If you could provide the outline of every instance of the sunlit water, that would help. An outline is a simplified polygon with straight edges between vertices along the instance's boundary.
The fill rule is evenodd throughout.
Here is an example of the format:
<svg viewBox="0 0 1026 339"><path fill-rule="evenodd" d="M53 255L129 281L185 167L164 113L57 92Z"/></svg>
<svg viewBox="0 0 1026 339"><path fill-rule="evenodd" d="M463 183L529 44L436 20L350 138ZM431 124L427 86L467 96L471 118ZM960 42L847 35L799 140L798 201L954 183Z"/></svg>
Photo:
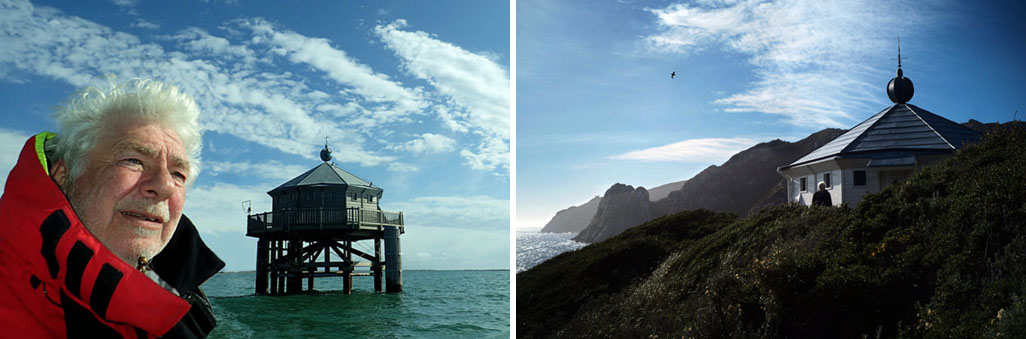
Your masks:
<svg viewBox="0 0 1026 339"><path fill-rule="evenodd" d="M315 278L315 289L324 292L287 296L254 296L254 272L219 273L202 286L210 298L219 325L210 336L214 338L349 338L508 338L510 334L509 322L510 318L509 271L426 271L408 270L403 272L404 291L400 293L374 293L372 277L354 277L353 293L349 295L341 294L342 279L338 278Z"/></svg>
<svg viewBox="0 0 1026 339"><path fill-rule="evenodd" d="M517 273L527 270L561 253L581 248L587 244L574 241L572 238L577 234L571 233L542 233L534 231L518 231L516 234L516 265Z"/></svg>

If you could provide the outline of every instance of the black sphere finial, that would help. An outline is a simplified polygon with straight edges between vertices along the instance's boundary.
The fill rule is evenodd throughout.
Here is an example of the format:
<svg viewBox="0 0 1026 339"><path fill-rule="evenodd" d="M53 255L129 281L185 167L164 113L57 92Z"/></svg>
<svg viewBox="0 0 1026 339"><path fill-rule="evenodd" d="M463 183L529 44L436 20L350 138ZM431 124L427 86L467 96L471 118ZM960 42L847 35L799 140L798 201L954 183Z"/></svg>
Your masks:
<svg viewBox="0 0 1026 339"><path fill-rule="evenodd" d="M331 153L332 153L328 146L327 141L327 137L325 137L325 144L324 148L320 151L320 157L322 161L327 162L331 160Z"/></svg>
<svg viewBox="0 0 1026 339"><path fill-rule="evenodd" d="M914 95L914 87L912 81L908 78L904 77L901 67L900 40L899 37L898 56L898 67L896 77L890 80L887 86L887 94L891 101L897 104L907 103Z"/></svg>

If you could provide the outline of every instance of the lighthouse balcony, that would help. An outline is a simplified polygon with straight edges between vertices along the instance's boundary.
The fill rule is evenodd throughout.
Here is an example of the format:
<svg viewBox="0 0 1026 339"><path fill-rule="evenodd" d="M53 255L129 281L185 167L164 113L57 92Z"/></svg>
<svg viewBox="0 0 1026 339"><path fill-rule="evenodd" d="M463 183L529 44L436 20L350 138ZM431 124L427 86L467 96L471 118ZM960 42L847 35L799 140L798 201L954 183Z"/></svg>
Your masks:
<svg viewBox="0 0 1026 339"><path fill-rule="evenodd" d="M296 209L261 213L248 216L247 236L258 237L265 234L286 233L301 231L342 231L346 230L359 231L382 231L384 226L396 226L403 232L404 225L402 212L393 212L355 208L313 208L309 209Z"/></svg>

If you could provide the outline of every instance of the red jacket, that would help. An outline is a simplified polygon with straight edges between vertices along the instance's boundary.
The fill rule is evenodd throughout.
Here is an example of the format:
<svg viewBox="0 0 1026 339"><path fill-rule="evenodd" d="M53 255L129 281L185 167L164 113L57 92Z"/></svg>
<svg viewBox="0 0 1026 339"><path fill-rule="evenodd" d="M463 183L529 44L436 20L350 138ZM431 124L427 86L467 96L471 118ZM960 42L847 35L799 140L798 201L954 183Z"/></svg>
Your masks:
<svg viewBox="0 0 1026 339"><path fill-rule="evenodd" d="M55 337L152 337L165 335L204 336L213 328L213 319L199 285L225 265L199 240L194 226L184 217L164 252L190 253L202 258L153 259L153 270L178 291L178 295L159 285L143 273L119 259L84 228L63 194L49 175L43 144L55 134L44 132L30 138L22 150L16 165L8 177L3 195L0 199L0 336L26 338ZM209 327L196 332L196 318L209 317ZM157 268L157 261L163 262L164 272ZM195 268L198 259L205 267Z"/></svg>

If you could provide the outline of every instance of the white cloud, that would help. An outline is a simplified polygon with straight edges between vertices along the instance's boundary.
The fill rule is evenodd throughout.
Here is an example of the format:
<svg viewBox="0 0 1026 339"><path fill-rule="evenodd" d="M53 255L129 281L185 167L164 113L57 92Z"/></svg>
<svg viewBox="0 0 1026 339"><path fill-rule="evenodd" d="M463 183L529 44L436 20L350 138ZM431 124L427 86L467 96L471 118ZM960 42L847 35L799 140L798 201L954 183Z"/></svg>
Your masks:
<svg viewBox="0 0 1026 339"><path fill-rule="evenodd" d="M186 50L196 53L209 54L220 56L230 56L242 58L242 64L246 65L251 64L257 61L256 53L251 49L245 46L239 45L234 45L227 39L211 35L206 31L202 29L194 27L190 27L183 30L171 37L173 39L181 42Z"/></svg>
<svg viewBox="0 0 1026 339"><path fill-rule="evenodd" d="M246 210L243 204L244 201L250 201L252 213L259 213L271 211L271 199L266 193L267 185L240 186L224 183L217 183L209 186L193 186L186 191L186 205L182 212L189 217L201 232L205 233L218 232L245 232L247 226L246 221Z"/></svg>
<svg viewBox="0 0 1026 339"><path fill-rule="evenodd" d="M780 116L788 124L815 128L847 126L854 120L851 112L875 111L884 84L876 83L880 77L893 73L894 69L879 69L868 66L895 54L895 31L907 36L924 27L924 19L931 11L927 8L902 8L909 6L880 1L862 2L825 1L807 2L782 1L770 2L748 0L722 2L706 1L699 5L675 4L659 9L651 9L660 31L644 38L652 49L661 52L689 54L715 44L722 44L732 50L749 56L757 79L745 90L714 101L730 112L758 112Z"/></svg>
<svg viewBox="0 0 1026 339"><path fill-rule="evenodd" d="M392 172L414 172L419 171L419 168L413 165L404 163L397 162L389 163L388 170Z"/></svg>
<svg viewBox="0 0 1026 339"><path fill-rule="evenodd" d="M506 67L498 64L488 57L472 53L450 43L436 39L430 34L420 31L405 31L406 22L400 19L390 24L376 26L375 31L382 40L402 61L402 67L410 74L431 84L450 104L436 111L446 128L458 132L474 132L484 137L475 150L463 150L461 154L472 168L486 170L509 167L508 144L510 127L509 104L509 73Z"/></svg>
<svg viewBox="0 0 1026 339"><path fill-rule="evenodd" d="M453 150L455 147L456 142L455 140L443 135L428 133L420 134L418 138L399 145L394 145L390 147L392 149L406 151L416 154L432 154L446 152Z"/></svg>
<svg viewBox="0 0 1026 339"><path fill-rule="evenodd" d="M144 29L149 30L155 30L160 28L160 25L140 18L137 18L131 25L131 27Z"/></svg>
<svg viewBox="0 0 1026 339"><path fill-rule="evenodd" d="M509 269L509 250L510 238L508 229L459 228L440 226L418 226L405 226L405 234L401 235L404 267L419 269Z"/></svg>
<svg viewBox="0 0 1026 339"><path fill-rule="evenodd" d="M369 66L360 63L347 55L345 51L332 47L329 40L304 36L287 30L280 30L264 20L255 19L240 22L243 26L251 29L254 34L254 41L274 46L273 51L284 56L294 63L304 63L324 72L332 79L340 84L351 87L347 91L356 95L367 102L382 105L376 108L368 121L376 124L403 121L407 115L419 113L425 106L420 90L404 88L401 83L390 79L386 74L374 72Z"/></svg>
<svg viewBox="0 0 1026 339"><path fill-rule="evenodd" d="M203 170L205 175L216 176L224 174L231 174L254 178L269 179L278 182L282 182L290 180L311 169L313 166L305 166L289 164L285 164L275 160L271 160L263 163L257 163L237 161L230 162L220 161L203 161Z"/></svg>
<svg viewBox="0 0 1026 339"><path fill-rule="evenodd" d="M483 229L509 229L509 220L510 212L508 199L497 199L486 196L432 196L428 197L419 197L409 201L382 203L382 209L389 211L400 211L404 213L404 219L408 227L424 226Z"/></svg>
<svg viewBox="0 0 1026 339"><path fill-rule="evenodd" d="M372 130L354 132L349 121L341 121L314 114L316 105L327 103L322 91L310 90L300 78L287 72L276 74L256 71L255 62L262 62L250 48L231 44L226 40L196 29L188 29L175 36L189 54L177 51L166 51L158 44L141 42L137 37L76 17L64 15L58 11L43 8L38 10L26 2L14 2L0 12L0 75L3 79L16 81L19 72L49 77L79 87L101 83L101 75L112 74L121 79L151 77L175 83L196 98L202 111L201 124L204 129L228 134L287 153L299 155L313 159L324 134L331 135L334 141L348 146L333 154L338 161L373 166L391 161L396 158L365 149L364 133L376 133Z"/></svg>
<svg viewBox="0 0 1026 339"><path fill-rule="evenodd" d="M325 39L309 37L276 27L260 19L231 21L223 29L233 32L223 37L198 28L188 28L169 36L158 37L175 42L170 46L140 41L138 37L45 7L36 8L24 1L15 1L0 11L0 79L19 83L26 75L46 77L78 87L103 83L105 74L112 74L119 79L154 78L174 83L195 97L202 111L200 123L204 130L224 133L280 151L314 160L324 135L330 135L334 144L344 145L332 154L338 162L367 166L388 165L391 171L416 171L414 165L389 165L397 160L396 150L428 153L454 151L457 146L453 139L422 137L420 142L397 141L394 132L421 122L410 117L437 112L443 128L466 134L458 139L469 146L460 151L469 167L482 170L509 169L508 71L486 58L469 53L451 44L435 40L421 32L404 32L393 27L382 35L404 37L409 33L425 51L420 54L396 53L411 74L427 79L437 93L418 87L406 87L399 81L362 64ZM311 76L290 73L291 63L309 65L341 86L310 88ZM252 36L248 37L230 28L234 25L251 28ZM429 70L447 60L451 63L443 69ZM403 58L414 55L428 63ZM453 69L456 64L467 66L465 70Z"/></svg>
<svg viewBox="0 0 1026 339"><path fill-rule="evenodd" d="M138 2L138 0L112 0L113 3L118 6L125 7L131 7L135 6Z"/></svg>
<svg viewBox="0 0 1026 339"><path fill-rule="evenodd" d="M479 170L492 170L498 167L508 170L508 166L510 161L509 146L503 141L496 138L483 139L485 140L477 147L477 152L473 152L468 150L461 150L460 154L465 158L466 162L471 168Z"/></svg>
<svg viewBox="0 0 1026 339"><path fill-rule="evenodd" d="M714 163L719 163L728 159L733 155L756 144L755 139L745 138L705 138L703 139L692 139L661 146L645 149L632 151L610 157L610 159L621 160L654 161L693 162Z"/></svg>
<svg viewBox="0 0 1026 339"><path fill-rule="evenodd" d="M32 134L25 132L0 128L0 194L2 194L6 185L7 177L17 162L21 150L28 139Z"/></svg>

